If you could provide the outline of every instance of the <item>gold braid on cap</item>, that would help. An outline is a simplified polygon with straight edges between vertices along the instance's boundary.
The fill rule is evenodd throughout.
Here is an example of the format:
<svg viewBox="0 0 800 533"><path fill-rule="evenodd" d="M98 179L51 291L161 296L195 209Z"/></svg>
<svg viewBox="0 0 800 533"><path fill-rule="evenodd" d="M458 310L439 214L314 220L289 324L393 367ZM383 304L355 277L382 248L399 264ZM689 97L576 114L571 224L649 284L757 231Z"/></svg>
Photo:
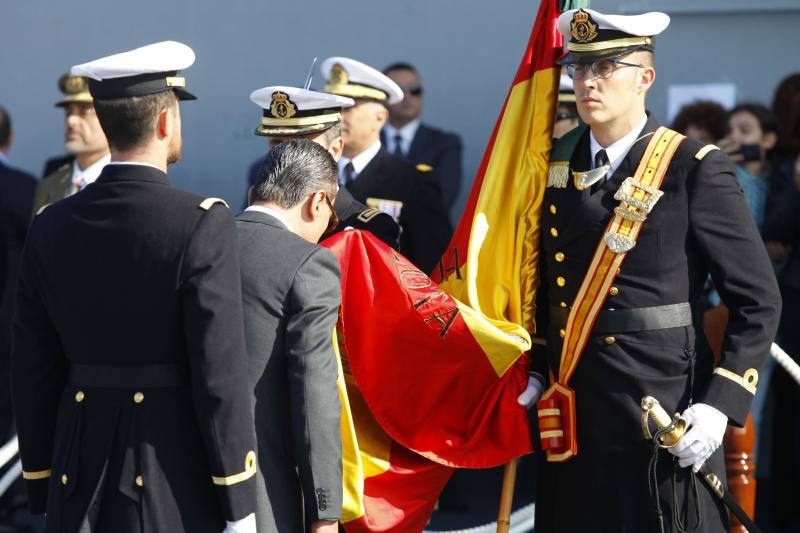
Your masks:
<svg viewBox="0 0 800 533"><path fill-rule="evenodd" d="M649 37L635 37L631 38L623 38L591 43L582 43L568 42L568 50L574 52L588 52L618 48L622 48L636 46L650 45L653 39Z"/></svg>

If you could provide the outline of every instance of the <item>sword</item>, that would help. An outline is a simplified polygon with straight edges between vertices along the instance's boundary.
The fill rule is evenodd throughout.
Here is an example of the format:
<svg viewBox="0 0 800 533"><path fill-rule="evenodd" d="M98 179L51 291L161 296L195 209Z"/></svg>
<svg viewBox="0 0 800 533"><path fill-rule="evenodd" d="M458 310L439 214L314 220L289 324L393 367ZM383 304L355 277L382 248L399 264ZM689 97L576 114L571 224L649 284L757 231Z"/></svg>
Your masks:
<svg viewBox="0 0 800 533"><path fill-rule="evenodd" d="M664 448L672 447L680 441L687 429L685 421L676 415L672 418L656 399L650 395L641 399L642 415L642 428L645 438L650 440L654 438L649 429L648 419L653 420L660 433L658 446ZM761 533L761 531L726 489L719 476L710 470L704 463L696 474L737 518L749 533Z"/></svg>

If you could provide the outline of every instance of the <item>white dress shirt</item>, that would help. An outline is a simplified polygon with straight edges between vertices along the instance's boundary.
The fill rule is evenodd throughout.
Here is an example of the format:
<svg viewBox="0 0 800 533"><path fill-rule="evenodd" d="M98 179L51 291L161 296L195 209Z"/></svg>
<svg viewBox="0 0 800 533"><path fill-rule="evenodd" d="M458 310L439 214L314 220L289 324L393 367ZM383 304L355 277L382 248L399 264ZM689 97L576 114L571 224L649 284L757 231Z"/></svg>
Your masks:
<svg viewBox="0 0 800 533"><path fill-rule="evenodd" d="M147 166L163 172L161 168L160 168L155 165L149 163L134 161L112 161L107 164L112 165L134 165Z"/></svg>
<svg viewBox="0 0 800 533"><path fill-rule="evenodd" d="M8 158L5 153L4 153L0 151L0 165L7 166L9 165L9 161Z"/></svg>
<svg viewBox="0 0 800 533"><path fill-rule="evenodd" d="M353 166L353 172L352 179L355 180L362 171L377 154L380 150L382 145L380 140L378 140L368 148L351 159L342 156L338 161L339 171L339 185L345 185L345 178L344 169L347 164L352 162Z"/></svg>
<svg viewBox="0 0 800 533"><path fill-rule="evenodd" d="M421 119L417 118L404 126L398 129L387 123L384 127L384 135L387 149L390 153L395 154L397 149L396 142L397 135L400 135L400 144L403 155L407 156L410 150L412 142L421 123Z"/></svg>
<svg viewBox="0 0 800 533"><path fill-rule="evenodd" d="M647 121L647 115L644 115L640 122L626 135L606 148L605 149L609 161L610 169L606 175L606 179L610 178L620 165L632 146L637 140ZM594 162L597 152L604 148L598 143L593 134L590 131L590 141L591 161Z"/></svg>
<svg viewBox="0 0 800 533"><path fill-rule="evenodd" d="M77 159L73 161L71 179L71 187L73 192L77 192L95 181L99 176L103 168L110 163L110 154L107 154L83 170L80 169L78 165Z"/></svg>
<svg viewBox="0 0 800 533"><path fill-rule="evenodd" d="M276 210L266 206L258 205L251 205L246 208L245 211L255 211L264 213L269 215L275 218L285 226L287 230L292 231L291 227L285 217L281 213Z"/></svg>

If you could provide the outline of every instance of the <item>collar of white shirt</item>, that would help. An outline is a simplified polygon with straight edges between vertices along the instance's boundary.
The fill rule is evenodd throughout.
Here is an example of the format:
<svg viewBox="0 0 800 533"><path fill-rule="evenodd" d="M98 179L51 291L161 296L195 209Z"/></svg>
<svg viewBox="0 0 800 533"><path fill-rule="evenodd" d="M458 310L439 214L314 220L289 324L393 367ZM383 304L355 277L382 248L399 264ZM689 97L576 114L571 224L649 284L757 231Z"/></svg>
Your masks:
<svg viewBox="0 0 800 533"><path fill-rule="evenodd" d="M83 186L93 183L99 176L103 168L110 163L110 154L107 154L90 165L85 169L81 171L77 163L77 159L73 161L71 179L71 183L74 185L80 176L83 180Z"/></svg>
<svg viewBox="0 0 800 533"><path fill-rule="evenodd" d="M288 222L284 216L276 210L265 206L259 205L251 205L246 208L245 211L254 211L264 213L269 215L275 218L285 226L287 230L292 231L290 226Z"/></svg>
<svg viewBox="0 0 800 533"><path fill-rule="evenodd" d="M343 176L343 170L347 163L352 162L354 171L353 174L353 180L357 177L375 156L380 151L381 145L380 139L368 148L351 159L341 157L338 163L340 172L340 177ZM339 183L343 183L341 179Z"/></svg>
<svg viewBox="0 0 800 533"><path fill-rule="evenodd" d="M163 172L161 168L160 168L155 165L148 163L133 161L111 161L107 164L112 165L137 165L150 167Z"/></svg>
<svg viewBox="0 0 800 533"><path fill-rule="evenodd" d="M408 154L410 150L413 140L420 125L421 120L418 118L398 129L387 123L384 128L384 135L387 145L387 149L392 153L396 153L396 144L395 140L398 134L401 136L401 146L403 154Z"/></svg>
<svg viewBox="0 0 800 533"><path fill-rule="evenodd" d="M610 178L620 165L632 146L637 140L647 121L647 115L644 115L640 122L626 135L606 148L605 149L609 161L610 169L605 177ZM590 148L592 165L594 163L596 154L603 148L597 141L590 131Z"/></svg>
<svg viewBox="0 0 800 533"><path fill-rule="evenodd" d="M9 164L9 162L8 158L5 153L4 153L0 151L0 165L8 166Z"/></svg>

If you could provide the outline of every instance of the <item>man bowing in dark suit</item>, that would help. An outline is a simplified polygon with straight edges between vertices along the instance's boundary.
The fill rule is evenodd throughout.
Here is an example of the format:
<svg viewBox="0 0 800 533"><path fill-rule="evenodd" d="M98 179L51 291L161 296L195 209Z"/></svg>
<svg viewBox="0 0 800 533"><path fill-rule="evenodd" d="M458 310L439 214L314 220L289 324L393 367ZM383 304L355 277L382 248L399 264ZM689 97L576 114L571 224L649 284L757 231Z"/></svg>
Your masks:
<svg viewBox="0 0 800 533"><path fill-rule="evenodd" d="M323 92L353 98L356 104L343 110L342 131L345 144L343 154L339 161L339 184L347 188L356 200L391 215L397 219L401 227L400 251L422 271L431 272L438 263L453 231L443 204L439 182L428 172L421 172L411 164L389 153L381 144L380 132L389 117L386 106L399 102L404 96L399 86L382 73L360 62L342 57L331 57L322 62L321 70L326 82Z"/></svg>
<svg viewBox="0 0 800 533"><path fill-rule="evenodd" d="M338 221L333 206L336 194L338 167L326 148L310 140L296 139L281 143L266 155L258 181L251 194L252 205L237 217L242 273L242 284L246 337L259 456L257 525L260 532L293 532L337 533L342 505L342 476L340 418L341 407L337 387L337 365L332 338L340 303L340 268L332 253L316 244L324 233L333 229Z"/></svg>
<svg viewBox="0 0 800 533"><path fill-rule="evenodd" d="M458 195L462 176L462 143L459 135L429 126L421 121L424 93L421 78L415 67L407 63L395 63L385 68L384 73L402 89L404 96L401 101L388 107L389 119L382 131L382 140L389 152L410 162L422 171L433 171L441 187L445 207L450 211Z"/></svg>

